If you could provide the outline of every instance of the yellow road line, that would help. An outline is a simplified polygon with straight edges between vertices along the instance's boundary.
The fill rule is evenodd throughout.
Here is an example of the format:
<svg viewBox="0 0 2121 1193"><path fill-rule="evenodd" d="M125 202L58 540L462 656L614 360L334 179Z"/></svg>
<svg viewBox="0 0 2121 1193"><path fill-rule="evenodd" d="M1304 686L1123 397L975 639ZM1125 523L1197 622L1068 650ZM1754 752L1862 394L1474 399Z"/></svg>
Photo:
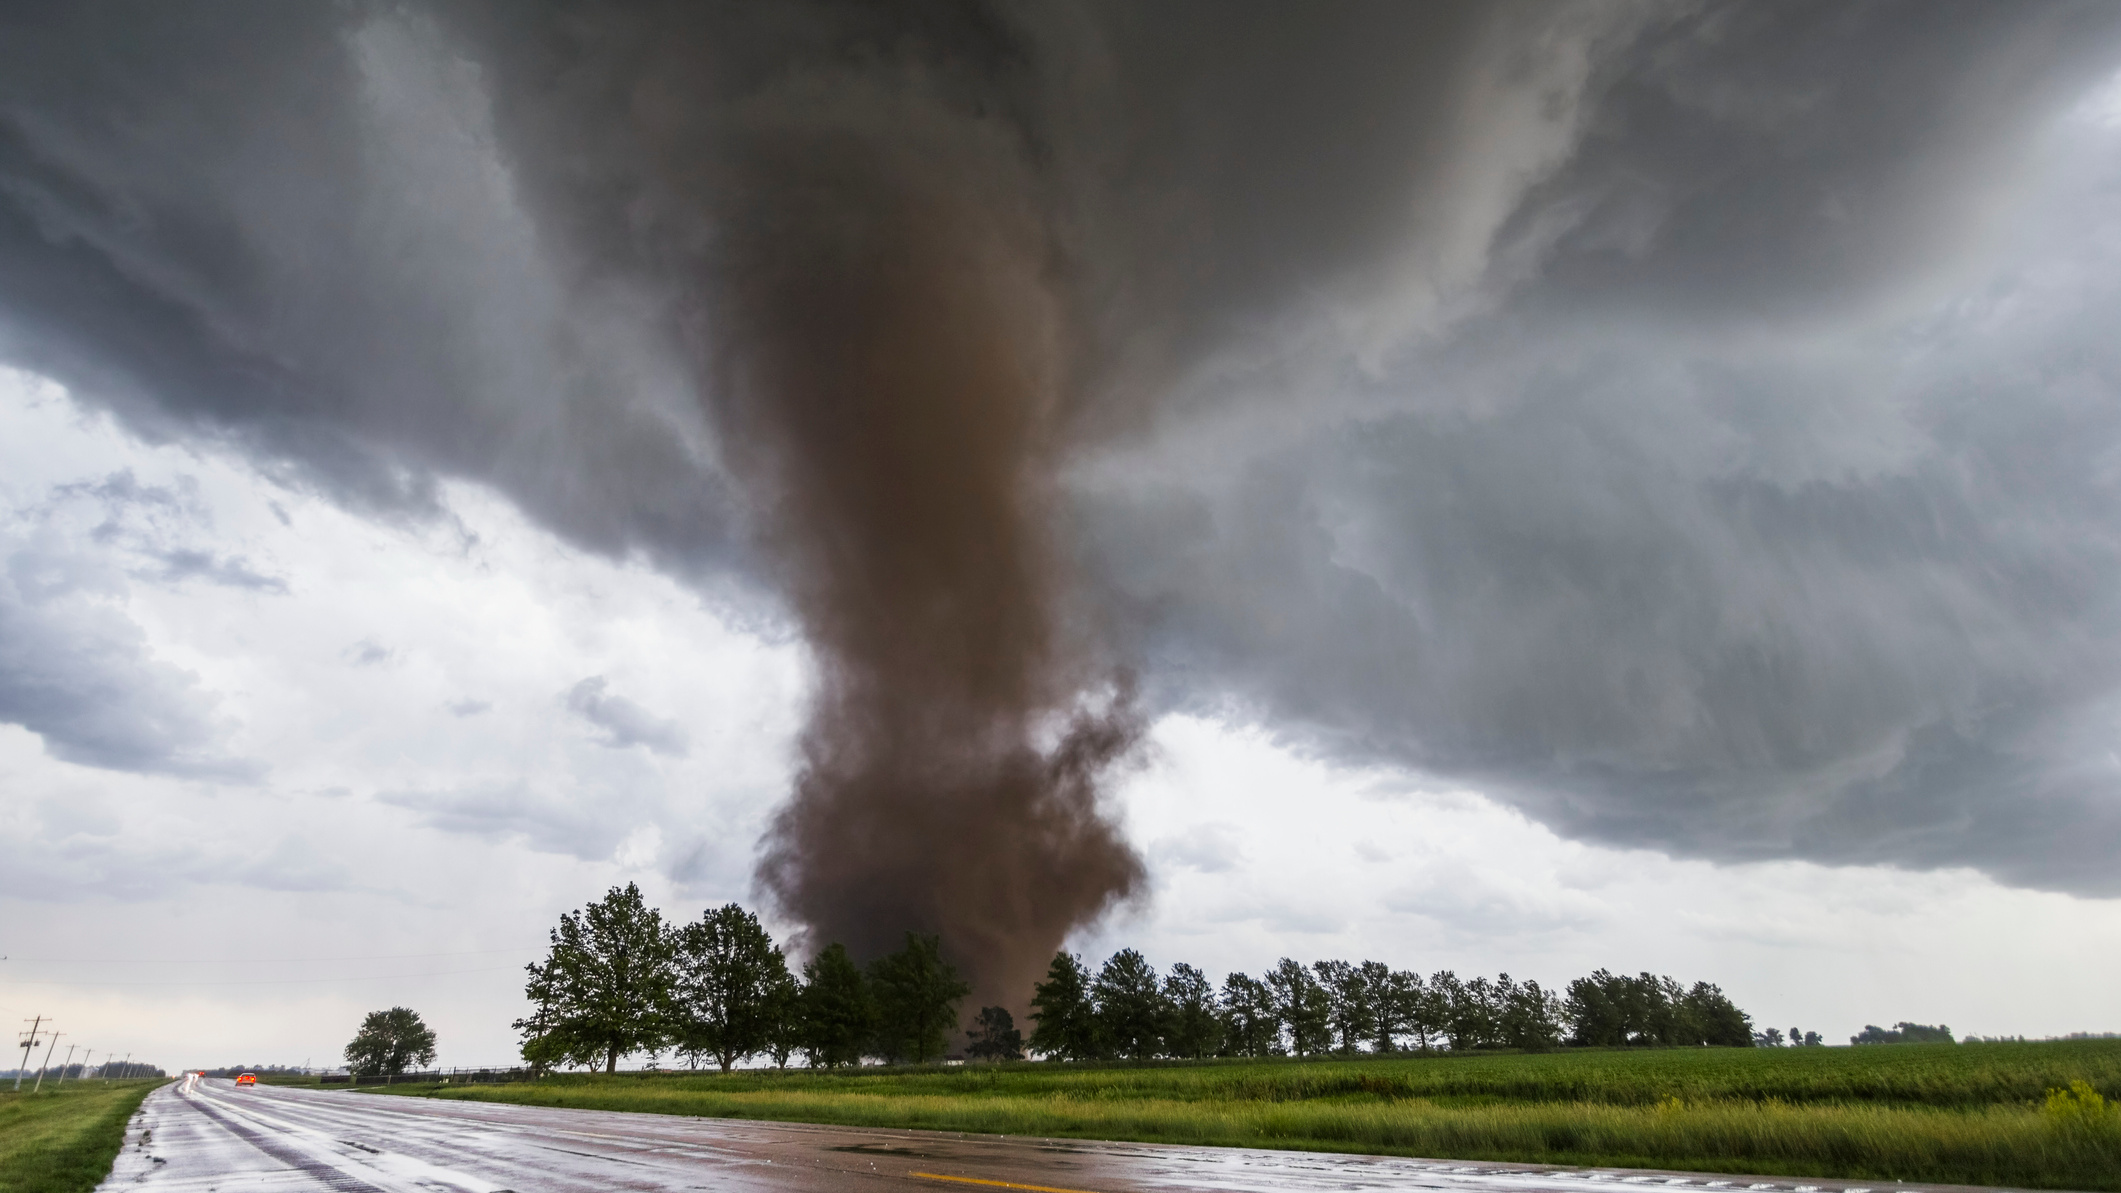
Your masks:
<svg viewBox="0 0 2121 1193"><path fill-rule="evenodd" d="M926 1172L915 1171L907 1174L912 1177L998 1188L1029 1191L1033 1193L1088 1193L1088 1191L987 1179L945 1175Z"/></svg>

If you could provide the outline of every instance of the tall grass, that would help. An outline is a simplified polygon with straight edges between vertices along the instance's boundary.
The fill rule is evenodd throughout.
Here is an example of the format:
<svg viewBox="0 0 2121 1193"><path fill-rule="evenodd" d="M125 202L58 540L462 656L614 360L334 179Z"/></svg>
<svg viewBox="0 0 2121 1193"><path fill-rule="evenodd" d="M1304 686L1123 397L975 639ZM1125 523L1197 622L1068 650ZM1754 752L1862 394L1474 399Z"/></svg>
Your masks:
<svg viewBox="0 0 2121 1193"><path fill-rule="evenodd" d="M124 1139L126 1124L145 1096L161 1083L156 1081L120 1081L107 1084L91 1081L65 1084L36 1093L0 1091L0 1189L8 1193L90 1193L108 1173Z"/></svg>
<svg viewBox="0 0 2121 1193"><path fill-rule="evenodd" d="M741 1071L730 1075L562 1077L522 1086L401 1091L522 1103L867 1126L1419 1155L1434 1157L2121 1191L2121 1114L2107 1104L2107 1094L2121 1092L2121 1040L2054 1043L1886 1046L1855 1049L1685 1050L1104 1066L1026 1065L824 1072Z"/></svg>

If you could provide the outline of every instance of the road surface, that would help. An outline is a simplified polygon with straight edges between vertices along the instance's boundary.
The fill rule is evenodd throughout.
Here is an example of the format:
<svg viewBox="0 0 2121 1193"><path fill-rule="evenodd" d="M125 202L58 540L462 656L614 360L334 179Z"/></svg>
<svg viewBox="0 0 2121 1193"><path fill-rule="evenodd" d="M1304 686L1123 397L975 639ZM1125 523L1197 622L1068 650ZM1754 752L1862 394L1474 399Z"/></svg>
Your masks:
<svg viewBox="0 0 2121 1193"><path fill-rule="evenodd" d="M1139 1193L1364 1190L1432 1190L1444 1193L1586 1193L1600 1185L1650 1186L1666 1193L1916 1193L1949 1187L1892 1185L1877 1190L1846 1182L1567 1168L831 1127L464 1102L263 1086L238 1089L229 1080L186 1078L150 1094L101 1193L604 1193L615 1190L724 1190L746 1193L994 1193L1009 1189L1055 1193Z"/></svg>

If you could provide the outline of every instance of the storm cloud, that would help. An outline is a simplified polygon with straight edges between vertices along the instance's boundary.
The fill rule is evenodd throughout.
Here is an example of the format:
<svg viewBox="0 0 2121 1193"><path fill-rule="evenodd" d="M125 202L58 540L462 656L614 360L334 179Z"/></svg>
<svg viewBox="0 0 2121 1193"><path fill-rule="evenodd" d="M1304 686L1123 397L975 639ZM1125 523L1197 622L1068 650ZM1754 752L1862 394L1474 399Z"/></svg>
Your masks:
<svg viewBox="0 0 2121 1193"><path fill-rule="evenodd" d="M1565 834L1701 857L1978 868L2012 884L2120 894L2121 770L2109 742L2121 686L2117 516L2121 137L2072 113L2121 66L2121 13L2088 4L1420 5L152 6L14 5L0 40L0 352L148 435L232 446L268 474L383 518L442 517L442 481L489 485L576 547L664 567L723 603L803 632L821 671L794 802L768 842L763 880L793 913L828 934L878 936L833 874L884 874L892 926L943 927L984 955L997 933L1034 936L987 975L998 984L1140 885L1140 866L1099 802L1151 716L1177 708L1257 721L1306 750L1473 782ZM929 808L870 871L859 808ZM982 838L960 813L995 791L1038 832ZM927 852L953 835L987 876L944 880ZM210 554L168 572L241 584L248 565ZM579 711L619 740L612 697L591 691ZM1007 902L1066 878L1056 911ZM61 705L17 701L0 714L25 722ZM506 824L505 792L476 810Z"/></svg>
<svg viewBox="0 0 2121 1193"><path fill-rule="evenodd" d="M670 756L684 756L690 747L682 725L673 720L656 716L629 699L608 692L609 681L600 675L582 679L568 690L565 700L568 710L604 732L603 745L620 749L640 745L654 753ZM484 710L472 709L459 716Z"/></svg>

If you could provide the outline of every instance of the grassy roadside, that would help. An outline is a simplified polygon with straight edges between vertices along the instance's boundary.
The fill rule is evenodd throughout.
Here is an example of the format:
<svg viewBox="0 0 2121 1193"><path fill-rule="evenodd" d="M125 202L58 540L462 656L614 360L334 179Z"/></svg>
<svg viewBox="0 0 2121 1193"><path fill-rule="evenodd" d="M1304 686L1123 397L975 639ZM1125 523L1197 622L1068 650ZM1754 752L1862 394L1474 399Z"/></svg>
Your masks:
<svg viewBox="0 0 2121 1193"><path fill-rule="evenodd" d="M163 1082L145 1080L102 1083L98 1081L72 1082L36 1093L0 1091L0 1189L10 1193L88 1193L108 1174L122 1143L127 1123L146 1095Z"/></svg>
<svg viewBox="0 0 2121 1193"><path fill-rule="evenodd" d="M1108 1066L1017 1065L826 1073L753 1071L724 1075L563 1076L519 1087L398 1087L390 1093L588 1108L855 1125L1535 1162L2121 1191L2121 1111L2060 1115L2045 1108L2046 1091L2080 1081L2108 1096L2121 1095L2121 1041L2066 1041L2028 1044L1892 1046L1857 1049L1678 1050Z"/></svg>

